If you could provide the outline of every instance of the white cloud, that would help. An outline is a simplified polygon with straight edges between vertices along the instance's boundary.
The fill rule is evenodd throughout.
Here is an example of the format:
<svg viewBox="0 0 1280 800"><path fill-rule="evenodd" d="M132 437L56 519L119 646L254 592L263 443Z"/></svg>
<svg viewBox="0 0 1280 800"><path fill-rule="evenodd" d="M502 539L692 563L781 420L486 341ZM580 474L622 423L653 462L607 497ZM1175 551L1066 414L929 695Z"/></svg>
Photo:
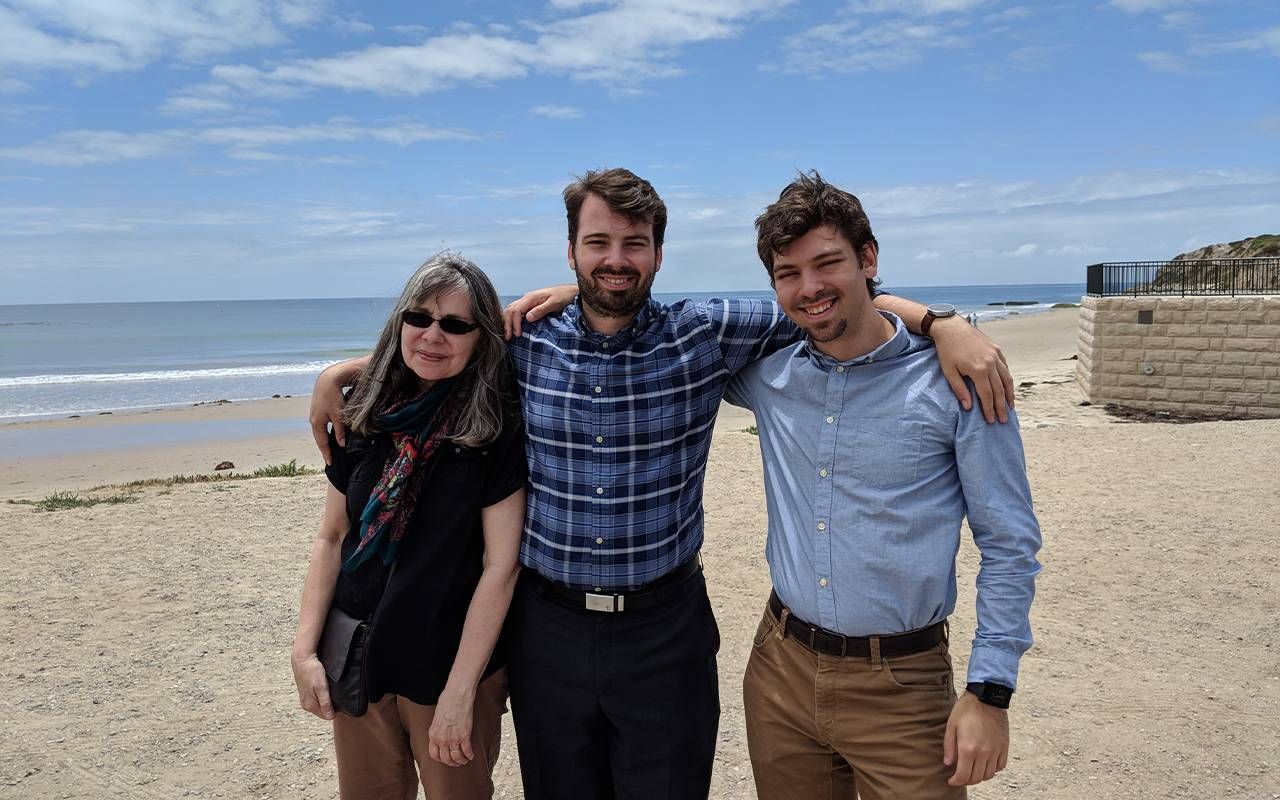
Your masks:
<svg viewBox="0 0 1280 800"><path fill-rule="evenodd" d="M1207 37L1200 39L1193 44L1191 52L1196 55L1213 55L1234 52L1261 52L1280 57L1280 26L1275 26L1259 31L1253 31L1249 33L1218 37Z"/></svg>
<svg viewBox="0 0 1280 800"><path fill-rule="evenodd" d="M576 119L583 117L583 112L579 109L575 107L556 105L539 105L531 108L530 113L534 115L554 119Z"/></svg>
<svg viewBox="0 0 1280 800"><path fill-rule="evenodd" d="M1168 30L1175 30L1182 31L1195 29L1201 25L1203 20L1199 14L1189 11L1174 11L1163 14L1161 18L1161 26Z"/></svg>
<svg viewBox="0 0 1280 800"><path fill-rule="evenodd" d="M278 125L173 129L140 133L99 130L77 130L60 133L43 141L23 146L0 149L0 159L10 159L48 166L80 166L163 157L200 145L222 147L235 159L260 161L283 160L290 157L270 152L266 148L322 142L349 142L370 140L403 146L426 141L476 139L475 135L462 130L436 128L418 123L403 123L378 127L362 126L348 120L336 119L320 124L297 126ZM320 163L352 163L351 159L328 157Z"/></svg>
<svg viewBox="0 0 1280 800"><path fill-rule="evenodd" d="M722 216L725 213L723 209L711 207L706 207L691 210L687 214L687 218L694 221L700 221Z"/></svg>
<svg viewBox="0 0 1280 800"><path fill-rule="evenodd" d="M198 3L181 0L10 0L0 8L0 63L28 68L104 72L140 69L155 61L170 58L186 61L200 61L241 50L278 45L286 41L289 30L316 26L329 21L337 27L365 26L362 22L334 17L328 0L207 0Z"/></svg>
<svg viewBox="0 0 1280 800"><path fill-rule="evenodd" d="M424 38L431 33L431 28L422 25L412 24L406 24L404 25L395 25L390 27L390 30L396 34L410 38Z"/></svg>
<svg viewBox="0 0 1280 800"><path fill-rule="evenodd" d="M332 24L333 28L340 33L347 35L363 35L372 33L376 30L374 26L362 20L355 18L335 18Z"/></svg>
<svg viewBox="0 0 1280 800"><path fill-rule="evenodd" d="M849 9L855 13L895 13L916 16L929 16L950 13L963 13L975 10L983 6L991 4L992 0L865 0L849 4Z"/></svg>
<svg viewBox="0 0 1280 800"><path fill-rule="evenodd" d="M1137 58L1153 70L1161 72L1180 73L1188 71L1187 59L1168 52L1149 51L1138 53Z"/></svg>
<svg viewBox="0 0 1280 800"><path fill-rule="evenodd" d="M1197 0L1111 0L1110 5L1121 10L1131 14L1139 14L1151 11L1163 11L1189 5Z"/></svg>
<svg viewBox="0 0 1280 800"><path fill-rule="evenodd" d="M922 251L915 256L915 260L927 261L932 260L937 260L941 257L941 253L934 251Z"/></svg>
<svg viewBox="0 0 1280 800"><path fill-rule="evenodd" d="M1007 255L1015 257L1028 257L1036 254L1039 250L1038 244L1034 243L1025 243L1006 253Z"/></svg>
<svg viewBox="0 0 1280 800"><path fill-rule="evenodd" d="M531 35L517 37L507 28L490 26L485 34L470 25L454 26L449 32L413 45L378 45L321 58L295 59L260 68L246 65L219 65L211 71L211 84L178 92L182 96L215 92L219 87L258 97L292 97L319 90L367 91L387 95L417 95L467 83L488 83L519 78L534 73L559 74L587 80L606 80L631 84L643 79L674 76L680 72L673 60L681 48L695 43L734 37L753 18L787 4L792 0L711 0L694 4L675 3L670 0L612 0L605 2L560 4L552 9L577 13L550 21L525 23Z"/></svg>
<svg viewBox="0 0 1280 800"><path fill-rule="evenodd" d="M919 62L931 51L967 47L979 36L992 36L1008 30L1003 24L1030 16L1031 11L1024 7L1014 7L991 13L983 13L990 0L864 0L847 4L834 20L810 27L783 40L781 62L763 64L765 70L796 74L852 73L898 69ZM1029 66L1045 58L1055 48L1027 45L1014 53L1014 63Z"/></svg>
<svg viewBox="0 0 1280 800"><path fill-rule="evenodd" d="M966 44L967 40L952 23L929 23L903 18L870 23L855 19L819 25L784 39L782 64L766 65L766 69L798 74L847 73L898 69L920 61L928 50L955 48Z"/></svg>

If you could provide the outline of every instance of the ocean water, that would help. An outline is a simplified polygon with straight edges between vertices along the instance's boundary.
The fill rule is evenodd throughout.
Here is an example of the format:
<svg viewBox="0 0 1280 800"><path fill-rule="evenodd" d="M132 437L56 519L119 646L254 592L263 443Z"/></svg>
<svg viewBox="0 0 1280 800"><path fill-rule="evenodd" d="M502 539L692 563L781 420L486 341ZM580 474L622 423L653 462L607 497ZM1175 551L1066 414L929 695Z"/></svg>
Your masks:
<svg viewBox="0 0 1280 800"><path fill-rule="evenodd" d="M370 351L392 305L392 298L331 299L0 306L0 423L114 411L186 405L223 399L234 401L307 394L319 372L330 363ZM1078 303L1085 290L1082 283L990 286L885 287L895 293L923 302L949 302L984 321L1014 313L1037 313L1057 303ZM654 295L662 302L720 296L773 297L770 291ZM1028 302L1033 305L1012 307L989 305L1011 301Z"/></svg>

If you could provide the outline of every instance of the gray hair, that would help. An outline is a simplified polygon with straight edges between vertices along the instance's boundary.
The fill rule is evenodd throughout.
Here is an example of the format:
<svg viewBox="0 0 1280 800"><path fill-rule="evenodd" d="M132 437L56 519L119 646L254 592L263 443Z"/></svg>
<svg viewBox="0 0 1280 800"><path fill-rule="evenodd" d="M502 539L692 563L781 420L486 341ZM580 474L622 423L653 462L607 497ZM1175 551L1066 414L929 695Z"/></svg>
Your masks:
<svg viewBox="0 0 1280 800"><path fill-rule="evenodd" d="M460 375L454 391L463 393L462 408L452 427L445 435L451 441L468 446L479 446L494 441L502 430L504 403L514 399L497 293L485 273L470 261L451 251L442 251L428 259L409 279L385 324L367 367L358 379L344 409L344 419L353 431L367 436L376 430L375 416L394 404L417 395L420 391L416 374L404 363L400 347L401 315L425 300L458 291L464 292L469 299L473 321L478 322L480 339L468 364Z"/></svg>

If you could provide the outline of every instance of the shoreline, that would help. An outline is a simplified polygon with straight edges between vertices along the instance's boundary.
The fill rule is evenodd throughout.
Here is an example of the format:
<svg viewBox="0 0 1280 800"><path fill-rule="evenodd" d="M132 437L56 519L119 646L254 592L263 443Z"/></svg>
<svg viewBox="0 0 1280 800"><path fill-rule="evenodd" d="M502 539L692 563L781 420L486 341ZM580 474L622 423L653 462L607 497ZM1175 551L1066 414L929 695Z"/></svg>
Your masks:
<svg viewBox="0 0 1280 800"><path fill-rule="evenodd" d="M0 424L0 500L38 497L56 491L82 490L92 486L182 474L211 473L218 462L231 461L239 471L295 460L308 467L324 467L306 422L311 395L295 395L291 397L140 409L129 412ZM1072 376L1075 339L1077 309L1054 309L1000 320L1000 324L987 330L1005 351L1016 382L1033 385L1019 388L1017 407L1023 429L1064 424L1092 425L1112 422L1098 409L1077 408L1062 392L1076 392ZM749 412L722 403L716 431L739 431L754 423Z"/></svg>

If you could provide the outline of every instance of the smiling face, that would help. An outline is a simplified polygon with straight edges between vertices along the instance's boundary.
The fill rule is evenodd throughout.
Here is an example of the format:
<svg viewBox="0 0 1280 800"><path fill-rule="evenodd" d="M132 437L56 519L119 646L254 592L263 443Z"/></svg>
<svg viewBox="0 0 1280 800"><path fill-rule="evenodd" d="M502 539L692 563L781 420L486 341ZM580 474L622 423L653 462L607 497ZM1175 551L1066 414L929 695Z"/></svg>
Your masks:
<svg viewBox="0 0 1280 800"><path fill-rule="evenodd" d="M466 368L480 340L481 331L477 329L464 334L445 334L438 321L424 329L401 322L400 350L403 361L417 376L424 389L439 380L456 376ZM474 324L470 299L464 291L453 291L422 299L410 309L423 312L438 320L445 317L452 317Z"/></svg>
<svg viewBox="0 0 1280 800"><path fill-rule="evenodd" d="M570 267L576 272L580 295L591 323L607 319L629 321L648 300L653 281L661 263L661 248L654 245L653 223L632 220L611 210L603 199L594 194L586 197L579 211L577 237L569 246L568 256Z"/></svg>
<svg viewBox="0 0 1280 800"><path fill-rule="evenodd" d="M867 283L877 273L877 251L874 245L865 246L860 258L846 238L831 225L819 225L791 242L783 252L774 252L773 278L778 301L789 318L805 331L818 349L840 360L848 360L868 352L881 342L874 339L883 332L884 319L874 309Z"/></svg>

